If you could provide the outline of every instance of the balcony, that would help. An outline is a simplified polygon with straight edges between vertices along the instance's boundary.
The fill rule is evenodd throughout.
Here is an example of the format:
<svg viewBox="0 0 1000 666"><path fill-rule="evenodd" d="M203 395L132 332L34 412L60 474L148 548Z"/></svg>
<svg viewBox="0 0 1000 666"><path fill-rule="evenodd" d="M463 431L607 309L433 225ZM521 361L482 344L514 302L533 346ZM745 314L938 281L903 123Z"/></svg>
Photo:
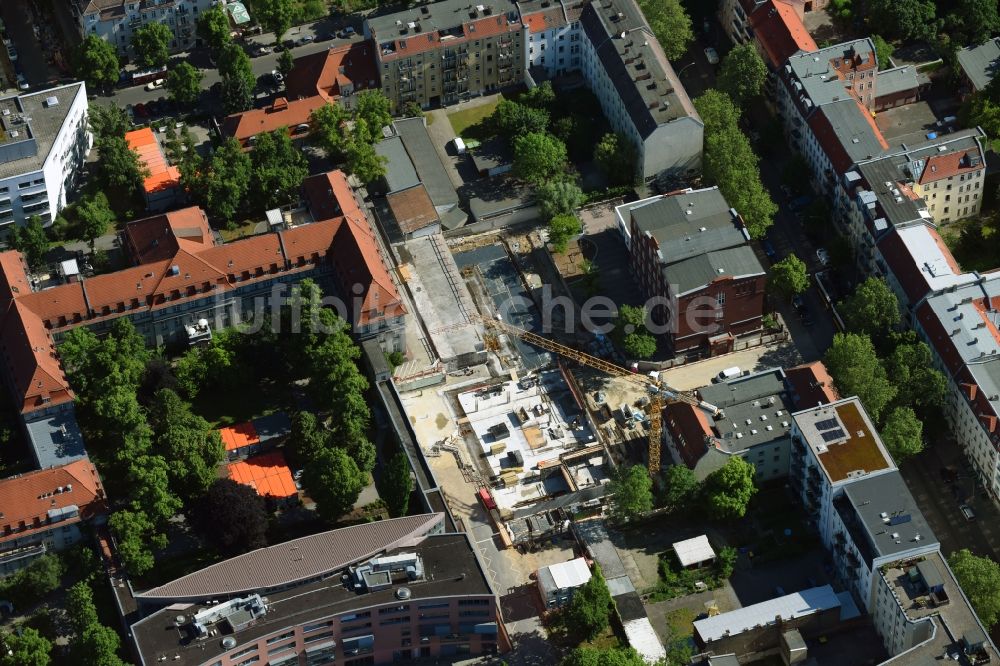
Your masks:
<svg viewBox="0 0 1000 666"><path fill-rule="evenodd" d="M33 545L16 548L0 552L0 563L4 563L13 562L21 559L37 557L45 554L47 550L45 543L39 543Z"/></svg>

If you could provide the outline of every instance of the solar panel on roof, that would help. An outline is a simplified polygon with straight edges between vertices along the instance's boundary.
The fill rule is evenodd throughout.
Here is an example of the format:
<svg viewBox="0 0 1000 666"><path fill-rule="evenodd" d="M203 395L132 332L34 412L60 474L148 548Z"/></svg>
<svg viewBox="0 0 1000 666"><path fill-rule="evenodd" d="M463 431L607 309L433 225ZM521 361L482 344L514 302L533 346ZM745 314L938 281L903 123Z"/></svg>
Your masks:
<svg viewBox="0 0 1000 666"><path fill-rule="evenodd" d="M892 526L907 523L911 521L911 514L903 514L901 515L893 516L889 521L888 525Z"/></svg>
<svg viewBox="0 0 1000 666"><path fill-rule="evenodd" d="M817 422L816 425L817 430L828 430L837 427L838 423L836 418L830 418Z"/></svg>
<svg viewBox="0 0 1000 666"><path fill-rule="evenodd" d="M825 442L831 442L836 440L845 438L845 433L842 429L838 428L837 429L821 433L822 437Z"/></svg>

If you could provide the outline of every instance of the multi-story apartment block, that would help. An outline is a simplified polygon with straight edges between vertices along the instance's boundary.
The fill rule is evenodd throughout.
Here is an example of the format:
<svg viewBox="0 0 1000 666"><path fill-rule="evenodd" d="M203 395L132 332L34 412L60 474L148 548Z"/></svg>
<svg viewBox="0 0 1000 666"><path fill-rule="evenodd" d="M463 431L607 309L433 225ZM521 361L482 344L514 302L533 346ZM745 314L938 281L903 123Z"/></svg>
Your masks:
<svg viewBox="0 0 1000 666"><path fill-rule="evenodd" d="M636 146L638 158L638 175L646 182L662 174L673 176L692 176L700 170L703 138L703 123L634 0L592 0L584 5L580 21L584 31L581 72L601 104L604 114L615 131L623 134Z"/></svg>
<svg viewBox="0 0 1000 666"><path fill-rule="evenodd" d="M509 0L499 0L487 5L474 5L461 0L444 0L415 6L398 12L365 18L364 35L375 43L375 56L383 90L395 110L411 101L425 108L449 104L520 83L523 79L524 63L524 31L514 3Z"/></svg>
<svg viewBox="0 0 1000 666"><path fill-rule="evenodd" d="M149 23L158 22L169 27L174 36L170 46L173 51L187 50L197 44L196 25L199 15L214 5L223 4L220 0L69 0L69 7L83 37L94 34L115 46L121 55L134 55L131 45L132 37L137 29Z"/></svg>
<svg viewBox="0 0 1000 666"><path fill-rule="evenodd" d="M0 480L0 506L4 507L0 515L0 578L23 568L46 553L65 549L80 541L83 535L82 527L89 522L98 523L102 521L107 508L103 485L96 469L89 459L84 458L71 463Z"/></svg>
<svg viewBox="0 0 1000 666"><path fill-rule="evenodd" d="M783 65L788 58L797 53L816 51L818 47L805 27L802 18L802 3L791 0L723 0L720 15L721 24L732 41L740 44L750 42L755 44L762 57L772 71Z"/></svg>
<svg viewBox="0 0 1000 666"><path fill-rule="evenodd" d="M496 595L467 533L443 533L444 514L424 514L333 530L247 553L135 595L141 612L147 616L131 626L138 664L150 666L166 661L179 666L233 666L260 662L275 666L341 664L348 666L380 665L420 658L454 660L507 651L509 643L501 619Z"/></svg>
<svg viewBox="0 0 1000 666"><path fill-rule="evenodd" d="M735 336L759 329L762 322L766 274L749 244L749 236L738 213L731 208L716 187L652 197L620 206L615 210L630 253L630 266L646 298L659 300L659 304L650 308L653 320L670 328L668 335L674 351L683 352L703 348L718 352L731 350Z"/></svg>
<svg viewBox="0 0 1000 666"><path fill-rule="evenodd" d="M664 438L674 460L691 468L700 480L726 464L730 457L739 456L755 467L757 483L787 476L789 467L790 415L794 408L785 380L785 373L780 369L770 369L698 389L699 398L722 411L714 417L700 407L678 402L668 405L664 411Z"/></svg>
<svg viewBox="0 0 1000 666"><path fill-rule="evenodd" d="M0 229L12 224L24 224L31 216L38 215L46 226L50 225L55 216L66 204L67 192L75 180L90 148L92 139L87 127L87 96L84 82L79 82L30 94L12 96L0 99Z"/></svg>
<svg viewBox="0 0 1000 666"><path fill-rule="evenodd" d="M581 69L582 45L581 41L584 37L580 19L585 2L575 0L571 3L557 0L529 0L517 3L522 23L527 30L524 59L529 80L552 77Z"/></svg>

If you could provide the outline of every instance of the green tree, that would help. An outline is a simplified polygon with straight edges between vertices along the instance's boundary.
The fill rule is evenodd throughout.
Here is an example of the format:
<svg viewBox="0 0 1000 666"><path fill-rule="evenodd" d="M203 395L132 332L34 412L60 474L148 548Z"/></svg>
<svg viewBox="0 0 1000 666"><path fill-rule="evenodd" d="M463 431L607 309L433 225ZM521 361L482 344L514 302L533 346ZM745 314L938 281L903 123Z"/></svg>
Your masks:
<svg viewBox="0 0 1000 666"><path fill-rule="evenodd" d="M266 534L269 516L264 500L253 487L229 479L217 478L211 485L204 496L196 503L197 509L192 516L192 522L201 535L218 551L228 556L234 556L267 546Z"/></svg>
<svg viewBox="0 0 1000 666"><path fill-rule="evenodd" d="M0 666L47 666L50 662L49 654L53 645L35 629L30 627L21 627L18 634L0 634Z"/></svg>
<svg viewBox="0 0 1000 666"><path fill-rule="evenodd" d="M727 546L721 549L717 555L715 565L720 578L729 579L732 575L738 558L738 554L735 548Z"/></svg>
<svg viewBox="0 0 1000 666"><path fill-rule="evenodd" d="M330 433L323 428L312 412L300 411L295 414L292 419L291 435L288 444L296 460L302 465L313 459L332 446Z"/></svg>
<svg viewBox="0 0 1000 666"><path fill-rule="evenodd" d="M197 21L197 35L217 57L221 51L231 40L231 30L228 16L224 8L216 5L203 12Z"/></svg>
<svg viewBox="0 0 1000 666"><path fill-rule="evenodd" d="M84 581L80 581L70 587L67 592L65 604L68 618L76 634L81 635L91 626L99 624L98 614L93 599L93 591L91 585Z"/></svg>
<svg viewBox="0 0 1000 666"><path fill-rule="evenodd" d="M611 495L611 516L618 522L626 522L649 512L653 506L652 481L646 468L640 465L625 466L621 465L616 472L609 487L609 491Z"/></svg>
<svg viewBox="0 0 1000 666"><path fill-rule="evenodd" d="M949 21L954 23L964 42L976 45L981 44L1000 31L1000 19L997 4L994 0L958 0L957 7L948 17Z"/></svg>
<svg viewBox="0 0 1000 666"><path fill-rule="evenodd" d="M44 258L49 248L49 240L39 216L33 215L29 219L26 225L22 226L15 224L11 226L8 238L8 246L22 253L31 270L37 270L41 268L44 262Z"/></svg>
<svg viewBox="0 0 1000 666"><path fill-rule="evenodd" d="M848 329L873 336L885 336L900 323L901 317L898 299L883 277L870 277L857 287L852 295L840 304L839 310Z"/></svg>
<svg viewBox="0 0 1000 666"><path fill-rule="evenodd" d="M741 114L740 110L726 93L718 89L710 89L695 100L695 105L704 125L704 130L706 135L737 127Z"/></svg>
<svg viewBox="0 0 1000 666"><path fill-rule="evenodd" d="M77 215L81 226L82 238L91 246L91 252L94 252L96 239L108 233L109 228L113 230L116 220L115 214L111 209L106 195L101 191L82 200L77 207Z"/></svg>
<svg viewBox="0 0 1000 666"><path fill-rule="evenodd" d="M848 333L836 333L831 346L824 357L824 361L841 395L849 396L857 395L865 407L873 421L878 422L884 410L896 395L897 388L889 381L885 369L878 358L871 340L867 335Z"/></svg>
<svg viewBox="0 0 1000 666"><path fill-rule="evenodd" d="M552 220L558 216L573 216L575 209L579 207L583 201L584 196L580 188L573 181L566 179L559 179L544 182L537 187L535 192L536 202L543 219Z"/></svg>
<svg viewBox="0 0 1000 666"><path fill-rule="evenodd" d="M992 82L987 88L973 94L963 104L959 113L959 122L964 126L980 126L989 138L993 141L1000 139L1000 104L997 100L1000 96L1000 84L996 85Z"/></svg>
<svg viewBox="0 0 1000 666"><path fill-rule="evenodd" d="M168 463L164 455L151 455L148 441L151 437L148 425L143 424L143 443L134 454L128 455L124 462L127 466L127 480L134 506L142 509L154 524L163 525L182 508L182 501L172 490L170 484L171 475L175 473L176 463Z"/></svg>
<svg viewBox="0 0 1000 666"><path fill-rule="evenodd" d="M1000 621L1000 565L988 557L975 556L969 549L962 549L952 553L948 558L948 563L982 623L988 628Z"/></svg>
<svg viewBox="0 0 1000 666"><path fill-rule="evenodd" d="M313 110L310 116L310 140L316 145L325 150L330 157L336 159L343 155L349 138L346 128L351 115L345 108L336 103L328 103Z"/></svg>
<svg viewBox="0 0 1000 666"><path fill-rule="evenodd" d="M875 47L877 63L880 70L888 69L891 67L890 60L894 52L894 46L879 35L875 34L871 38Z"/></svg>
<svg viewBox="0 0 1000 666"><path fill-rule="evenodd" d="M249 57L239 45L229 43L223 47L218 59L218 70L221 77L221 94L224 111L229 114L242 112L252 108L256 80Z"/></svg>
<svg viewBox="0 0 1000 666"><path fill-rule="evenodd" d="M901 463L906 459L921 452L924 448L923 441L923 425L911 408L907 407L896 407L887 416L881 430L882 439L897 465Z"/></svg>
<svg viewBox="0 0 1000 666"><path fill-rule="evenodd" d="M870 25L877 26L891 36L895 36L907 40L924 39L931 40L935 35L937 30L936 9L933 0L868 0L868 16Z"/></svg>
<svg viewBox="0 0 1000 666"><path fill-rule="evenodd" d="M491 122L499 134L512 142L518 137L533 133L544 133L549 124L549 114L546 110L530 106L506 99L501 99L490 118Z"/></svg>
<svg viewBox="0 0 1000 666"><path fill-rule="evenodd" d="M633 183L636 179L636 173L637 153L634 145L628 137L620 133L607 133L601 139L594 150L593 158L612 184L625 185Z"/></svg>
<svg viewBox="0 0 1000 666"><path fill-rule="evenodd" d="M664 472L664 483L663 500L665 505L672 511L683 511L692 506L701 489L701 485L693 471L684 464L675 464L667 467Z"/></svg>
<svg viewBox="0 0 1000 666"><path fill-rule="evenodd" d="M108 524L116 539L118 556L123 566L134 576L141 576L153 568L155 562L152 550L164 548L168 542L165 535L158 533L153 523L144 511L121 510L114 513L109 519Z"/></svg>
<svg viewBox="0 0 1000 666"><path fill-rule="evenodd" d="M85 81L87 86L95 90L104 90L118 82L119 78L120 65L116 50L112 44L94 34L89 34L77 47L74 53L74 65L77 76Z"/></svg>
<svg viewBox="0 0 1000 666"><path fill-rule="evenodd" d="M114 630L98 623L88 628L73 644L73 654L78 657L78 662L83 666L128 666L117 654L121 644L120 637Z"/></svg>
<svg viewBox="0 0 1000 666"><path fill-rule="evenodd" d="M538 185L560 174L565 168L567 157L565 144L549 134L537 132L515 137L514 142L514 173L519 178L533 184Z"/></svg>
<svg viewBox="0 0 1000 666"><path fill-rule="evenodd" d="M679 0L640 0L640 6L657 40L661 45L668 60L677 61L686 53L689 44L695 39L690 18Z"/></svg>
<svg viewBox="0 0 1000 666"><path fill-rule="evenodd" d="M618 343L630 357L640 359L649 358L655 354L657 346L655 337L649 333L645 324L647 313L644 308L625 304L619 308L618 317L613 335Z"/></svg>
<svg viewBox="0 0 1000 666"><path fill-rule="evenodd" d="M211 216L229 223L236 218L249 196L251 180L253 176L251 157L242 148L236 139L230 138L224 141L214 153L205 172L197 177L192 188Z"/></svg>
<svg viewBox="0 0 1000 666"><path fill-rule="evenodd" d="M585 646L576 648L563 659L560 666L645 666L645 661L632 647L625 648L614 647L605 649ZM680 661L670 661L669 666L685 663Z"/></svg>
<svg viewBox="0 0 1000 666"><path fill-rule="evenodd" d="M201 93L201 85L203 77L202 72L187 62L182 62L173 66L168 73L166 81L166 87L174 101L179 105L192 105L196 103Z"/></svg>
<svg viewBox="0 0 1000 666"><path fill-rule="evenodd" d="M121 108L114 104L107 105L91 104L88 110L88 123L93 134L98 142L102 139L114 137L122 137L130 129L131 124L125 111Z"/></svg>
<svg viewBox="0 0 1000 666"><path fill-rule="evenodd" d="M154 445L170 462L169 474L171 487L186 503L204 493L216 479L219 464L223 461L225 453L219 434L205 419L191 411L191 406L170 389L161 389L154 396L153 403L150 408L149 421L155 433Z"/></svg>
<svg viewBox="0 0 1000 666"><path fill-rule="evenodd" d="M279 55L277 63L277 68L285 78L290 73L294 66L294 57L290 49L284 49Z"/></svg>
<svg viewBox="0 0 1000 666"><path fill-rule="evenodd" d="M750 501L757 491L754 466L738 456L731 456L724 466L712 473L706 478L704 486L705 503L709 516L716 520L727 520L744 517Z"/></svg>
<svg viewBox="0 0 1000 666"><path fill-rule="evenodd" d="M781 296L788 299L805 291L809 285L809 279L806 265L794 253L772 265L768 284Z"/></svg>
<svg viewBox="0 0 1000 666"><path fill-rule="evenodd" d="M54 554L39 556L27 566L4 579L0 588L0 596L8 599L18 607L29 607L39 602L47 595L59 588L61 578L65 572L65 568L61 560Z"/></svg>
<svg viewBox="0 0 1000 666"><path fill-rule="evenodd" d="M305 467L303 474L302 481L310 496L316 503L317 511L321 517L330 522L336 521L353 507L366 483L366 478L352 458L342 448L329 448L320 453L315 460Z"/></svg>
<svg viewBox="0 0 1000 666"><path fill-rule="evenodd" d="M291 0L255 0L254 5L258 21L267 32L274 33L275 43L279 45L293 21L295 8Z"/></svg>
<svg viewBox="0 0 1000 666"><path fill-rule="evenodd" d="M352 138L345 145L345 154L347 170L357 176L360 181L366 183L371 183L385 176L387 160L384 156L378 154L371 143Z"/></svg>
<svg viewBox="0 0 1000 666"><path fill-rule="evenodd" d="M727 93L736 105L743 106L760 95L767 77L767 67L754 44L746 43L734 47L722 62L717 79L717 85L723 92Z"/></svg>
<svg viewBox="0 0 1000 666"><path fill-rule="evenodd" d="M831 0L828 11L834 19L842 24L849 24L853 19L853 13L852 0Z"/></svg>
<svg viewBox="0 0 1000 666"><path fill-rule="evenodd" d="M101 172L107 185L114 188L123 188L132 194L140 189L145 178L149 176L150 171L140 159L138 153L129 146L124 136L101 139L96 143L100 154Z"/></svg>
<svg viewBox="0 0 1000 666"><path fill-rule="evenodd" d="M307 163L300 150L296 148L284 127L272 132L259 134L251 152L252 173L251 184L259 208L271 208L286 204L296 200L301 183L309 175Z"/></svg>
<svg viewBox="0 0 1000 666"><path fill-rule="evenodd" d="M372 134L370 142L376 142L381 136L382 128L391 124L392 120L391 111L391 103L380 89L371 89L360 92L354 100L354 114L356 119L363 120Z"/></svg>
<svg viewBox="0 0 1000 666"><path fill-rule="evenodd" d="M519 102L524 105L538 109L548 109L555 103L556 95L554 90L550 81L544 81L530 89L525 93L519 97Z"/></svg>
<svg viewBox="0 0 1000 666"><path fill-rule="evenodd" d="M589 580L575 590L571 601L564 611L565 622L574 632L578 632L589 639L594 638L608 627L612 599L599 565L595 564ZM649 477L640 466L639 471L647 481Z"/></svg>
<svg viewBox="0 0 1000 666"><path fill-rule="evenodd" d="M403 104L400 110L400 117L404 118L423 117L426 115L418 102L412 100Z"/></svg>
<svg viewBox="0 0 1000 666"><path fill-rule="evenodd" d="M580 233L582 229L580 221L573 213L557 215L550 219L548 226L549 232L549 240L555 253L562 253L566 251L570 239Z"/></svg>
<svg viewBox="0 0 1000 666"><path fill-rule="evenodd" d="M388 461L383 472L379 495L385 502L391 517L398 517L407 515L409 499L414 487L410 464L404 452L400 451Z"/></svg>
<svg viewBox="0 0 1000 666"><path fill-rule="evenodd" d="M899 405L923 408L939 406L943 402L947 387L947 381L944 375L934 367L931 351L928 345L920 340L910 343L898 344L886 361L887 375L892 377L897 390L896 401Z"/></svg>
<svg viewBox="0 0 1000 666"><path fill-rule="evenodd" d="M143 25L135 30L132 37L131 45L136 55L136 62L140 67L155 68L166 65L170 55L170 45L174 38L173 33L164 23L152 22Z"/></svg>

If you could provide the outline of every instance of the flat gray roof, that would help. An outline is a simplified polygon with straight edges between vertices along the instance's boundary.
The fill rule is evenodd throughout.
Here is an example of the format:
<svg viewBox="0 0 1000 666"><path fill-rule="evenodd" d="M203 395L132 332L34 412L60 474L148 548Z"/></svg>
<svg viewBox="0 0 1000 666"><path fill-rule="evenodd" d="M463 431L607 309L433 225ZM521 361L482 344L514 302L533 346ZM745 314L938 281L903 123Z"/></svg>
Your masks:
<svg viewBox="0 0 1000 666"><path fill-rule="evenodd" d="M918 73L914 65L904 65L881 71L877 75L876 91L879 97L885 96L915 89L922 83L927 80L926 76Z"/></svg>
<svg viewBox="0 0 1000 666"><path fill-rule="evenodd" d="M721 409L723 414L714 418L712 424L723 444L732 452L741 451L753 446L788 437L791 426L792 404L784 382L784 372L779 367L725 382L704 387L698 390L701 399Z"/></svg>
<svg viewBox="0 0 1000 666"><path fill-rule="evenodd" d="M838 100L849 98L850 94L846 86L854 82L841 80L837 75L831 63L833 59L843 58L850 52L858 53L863 58L874 57L875 49L872 42L868 37L834 45L815 51L794 55L790 57L787 65L803 88L804 92L816 107Z"/></svg>
<svg viewBox="0 0 1000 666"><path fill-rule="evenodd" d="M404 190L414 186L420 183L416 170L405 148L401 137L393 136L384 139L375 145L375 150L378 155L386 158L386 173L385 177L388 193Z"/></svg>
<svg viewBox="0 0 1000 666"><path fill-rule="evenodd" d="M842 146L852 162L874 158L884 153L885 149L879 139L869 120L864 117L865 112L853 98L847 98L823 106L820 112L824 114Z"/></svg>
<svg viewBox="0 0 1000 666"><path fill-rule="evenodd" d="M394 121L393 126L397 134L401 138L419 179L423 184L438 212L442 213L459 203L459 198L455 188L428 134L424 118L418 117Z"/></svg>
<svg viewBox="0 0 1000 666"><path fill-rule="evenodd" d="M38 149L19 158L0 163L0 178L7 178L40 170L44 163L77 95L84 94L84 83L79 82L24 95L16 95L0 99L0 114L10 113L1 116L8 135L6 142L11 142L10 131L27 126ZM15 116L20 116L25 122L19 125L14 122ZM56 103L51 105L48 100L55 97ZM4 144L0 142L0 151Z"/></svg>
<svg viewBox="0 0 1000 666"><path fill-rule="evenodd" d="M957 52L957 57L960 67L972 83L976 90L981 90L989 84L996 72L1000 58L1000 38L993 38L980 45L963 48Z"/></svg>
<svg viewBox="0 0 1000 666"><path fill-rule="evenodd" d="M480 0L442 0L436 2L412 6L402 10L378 15L368 16L366 20L371 31L379 41L398 38L400 24L406 25L412 22L420 24L420 33L428 33L438 31L447 31L483 17L483 13L473 17L469 13L479 4L490 8L493 16L511 14L516 17L517 13L516 5L509 0L491 0L487 2Z"/></svg>
<svg viewBox="0 0 1000 666"><path fill-rule="evenodd" d="M43 419L25 423L33 455L40 469L64 465L87 456L81 431L72 410L65 410Z"/></svg>
<svg viewBox="0 0 1000 666"><path fill-rule="evenodd" d="M844 486L844 495L836 499L834 503L858 550L869 565L877 558L890 556L923 546L930 546L938 542L921 512L901 475L895 469L885 473L856 480Z"/></svg>

